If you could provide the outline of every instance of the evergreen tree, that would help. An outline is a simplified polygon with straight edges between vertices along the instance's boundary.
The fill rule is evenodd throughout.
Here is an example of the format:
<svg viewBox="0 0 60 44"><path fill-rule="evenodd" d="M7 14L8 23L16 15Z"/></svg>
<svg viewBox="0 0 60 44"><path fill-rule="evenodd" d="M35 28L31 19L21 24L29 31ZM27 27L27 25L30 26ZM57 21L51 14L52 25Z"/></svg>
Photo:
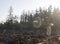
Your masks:
<svg viewBox="0 0 60 44"><path fill-rule="evenodd" d="M13 12L12 5L9 10L9 14L8 17L7 22L13 23Z"/></svg>

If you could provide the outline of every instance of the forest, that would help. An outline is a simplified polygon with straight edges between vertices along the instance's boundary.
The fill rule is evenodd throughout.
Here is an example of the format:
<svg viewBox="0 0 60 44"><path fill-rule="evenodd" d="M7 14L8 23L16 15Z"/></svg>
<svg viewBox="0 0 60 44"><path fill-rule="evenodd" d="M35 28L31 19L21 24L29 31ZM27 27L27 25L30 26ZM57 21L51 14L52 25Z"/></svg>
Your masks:
<svg viewBox="0 0 60 44"><path fill-rule="evenodd" d="M39 36L39 35L44 36L44 37L48 35L46 35L46 30L48 26L49 26L50 24L53 23L53 26L51 28L52 29L51 35L57 35L57 34L60 34L60 9L59 8L52 8L52 6L50 6L46 9L40 7L38 10L36 9L34 13L29 13L29 12L23 12L22 15L20 16L20 19L18 23L18 17L13 14L13 10L11 6L9 10L9 15L7 16L6 22L3 23L1 22L0 24L0 34L2 36L2 38L5 38L7 40L9 39L10 40L11 38L14 38L15 34L16 36L19 36L19 35L33 35L33 36ZM36 23L36 25L34 25L34 22L33 22L36 17L39 17L40 18L40 21L38 22L38 23ZM39 22L41 21L40 25L39 25ZM1 37L0 38L1 39ZM38 20L38 19L37 20ZM38 25L39 25L39 26ZM38 27L37 27L38 26Z"/></svg>

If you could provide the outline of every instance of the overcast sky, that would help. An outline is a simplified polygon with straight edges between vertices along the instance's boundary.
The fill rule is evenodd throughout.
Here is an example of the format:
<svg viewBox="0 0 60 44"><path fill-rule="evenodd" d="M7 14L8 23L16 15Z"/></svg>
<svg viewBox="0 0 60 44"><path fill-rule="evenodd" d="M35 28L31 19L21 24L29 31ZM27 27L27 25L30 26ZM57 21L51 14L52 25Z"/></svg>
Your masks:
<svg viewBox="0 0 60 44"><path fill-rule="evenodd" d="M6 16L8 15L9 7L12 6L13 8L13 14L18 15L16 16L20 16L21 15L23 10L27 11L30 10L31 11L36 9L40 7L47 8L48 8L49 5L53 5L51 6L60 8L60 0L0 0L0 21L5 21Z"/></svg>

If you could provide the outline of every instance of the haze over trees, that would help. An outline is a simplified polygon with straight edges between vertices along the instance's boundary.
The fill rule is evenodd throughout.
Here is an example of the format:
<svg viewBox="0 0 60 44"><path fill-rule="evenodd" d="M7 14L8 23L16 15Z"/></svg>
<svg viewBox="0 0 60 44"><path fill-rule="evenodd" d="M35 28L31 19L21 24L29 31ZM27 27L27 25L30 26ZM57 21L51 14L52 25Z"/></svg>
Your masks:
<svg viewBox="0 0 60 44"><path fill-rule="evenodd" d="M31 33L35 33L36 34L37 33L37 34L46 35L45 33L46 32L46 27L49 25L49 23L53 23L55 25L52 27L52 30L55 30L51 32L56 33L57 32L58 33L60 32L60 9L57 8L52 8L52 6L49 6L48 9L42 9L42 8L39 8L40 9L35 11L35 13L28 13L28 12L23 12L22 15L20 16L20 22L18 22L18 17L17 16L14 16L12 7L10 7L10 9L9 9L9 15L7 16L6 22L3 23L0 23L0 30L6 30L6 33L8 32L8 33L14 33L13 30L15 31L15 33L23 33L23 34L26 34L29 33L30 35ZM39 16L41 18L41 22L42 22L41 25L38 29L33 26L33 21L35 17L38 17ZM4 31L2 31L2 34ZM11 30L10 32L9 30ZM56 31L56 32L53 32Z"/></svg>

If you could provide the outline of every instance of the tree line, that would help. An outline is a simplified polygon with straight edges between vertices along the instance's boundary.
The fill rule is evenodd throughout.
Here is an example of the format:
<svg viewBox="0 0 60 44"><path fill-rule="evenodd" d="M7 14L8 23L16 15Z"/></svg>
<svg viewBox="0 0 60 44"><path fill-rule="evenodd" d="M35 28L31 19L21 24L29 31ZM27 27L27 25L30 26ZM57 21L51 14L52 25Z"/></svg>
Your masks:
<svg viewBox="0 0 60 44"><path fill-rule="evenodd" d="M57 8L52 8L52 6L49 6L48 9L43 9L40 7L38 11L36 8L35 13L23 12L22 15L20 16L20 22L18 22L18 17L17 16L14 16L12 7L10 7L10 9L9 9L9 15L7 16L6 22L3 23L0 23L0 30L3 30L6 29L6 30L15 30L20 32L34 32L37 31L39 33L36 27L36 28L33 26L33 21L35 17L38 17L39 16L41 18L42 25L38 28L39 29L41 30L41 33L43 33L44 31L45 30L49 23L53 23L55 25L52 27L53 30L60 29L60 9ZM47 24L47 25L46 25ZM42 31L43 30L43 31Z"/></svg>

